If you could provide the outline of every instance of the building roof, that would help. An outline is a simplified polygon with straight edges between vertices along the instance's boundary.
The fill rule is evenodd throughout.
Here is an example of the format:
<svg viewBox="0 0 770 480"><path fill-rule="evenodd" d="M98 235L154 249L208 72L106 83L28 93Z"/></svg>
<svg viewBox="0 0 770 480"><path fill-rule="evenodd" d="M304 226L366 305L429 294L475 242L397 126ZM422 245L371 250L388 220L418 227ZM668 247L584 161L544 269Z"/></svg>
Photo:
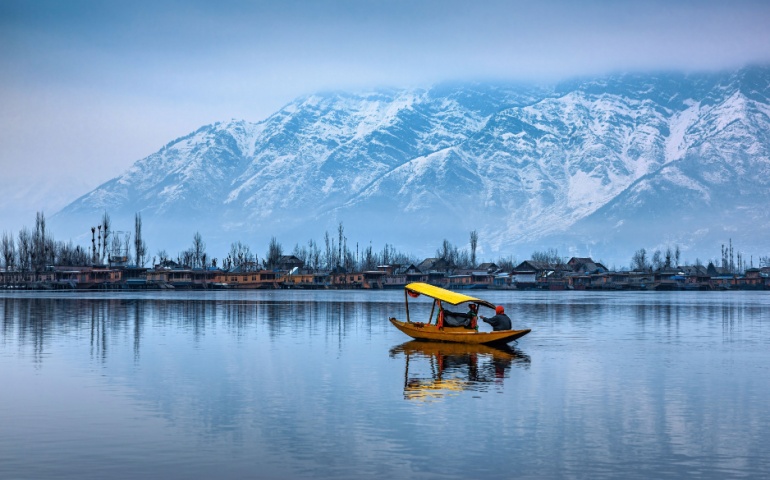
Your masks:
<svg viewBox="0 0 770 480"><path fill-rule="evenodd" d="M448 262L442 258L427 258L417 266L421 272L427 272L433 270L446 270L449 266Z"/></svg>
<svg viewBox="0 0 770 480"><path fill-rule="evenodd" d="M603 264L593 261L593 259L589 257L572 257L567 264L571 267L573 271L578 272L595 273L599 273L609 271Z"/></svg>
<svg viewBox="0 0 770 480"><path fill-rule="evenodd" d="M548 264L544 262L539 262L532 260L522 261L517 267L514 268L514 272L529 272L527 271L538 272L548 270L553 270L553 268Z"/></svg>

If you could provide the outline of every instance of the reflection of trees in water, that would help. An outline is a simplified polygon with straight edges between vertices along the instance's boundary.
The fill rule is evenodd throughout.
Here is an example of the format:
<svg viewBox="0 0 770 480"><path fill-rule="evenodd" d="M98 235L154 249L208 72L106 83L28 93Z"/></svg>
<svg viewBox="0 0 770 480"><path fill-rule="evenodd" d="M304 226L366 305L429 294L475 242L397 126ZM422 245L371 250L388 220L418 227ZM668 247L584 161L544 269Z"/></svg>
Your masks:
<svg viewBox="0 0 770 480"><path fill-rule="evenodd" d="M82 299L77 300L75 306L66 316L69 322L77 328L83 323L84 319L88 323L90 352L91 356L99 359L103 362L107 360L111 342L114 338L131 335L132 339L134 359L138 360L140 352L140 344L146 313L146 303L139 301L124 299L109 298L96 300Z"/></svg>
<svg viewBox="0 0 770 480"><path fill-rule="evenodd" d="M133 354L138 360L147 322L159 327L170 326L190 333L197 342L208 329L224 327L228 333L238 336L259 334L263 329L271 339L284 335L322 336L326 339L340 342L347 337L372 333L373 328L387 329L384 319L403 308L401 303L341 300L329 292L298 297L272 294L267 298L229 300L221 299L130 298L70 295L5 297L0 301L3 345L13 342L31 350L35 361L42 361L52 339L61 336L87 333L92 355L103 360L108 357L111 339L128 336L133 342ZM508 302L506 309L516 326L536 327L597 322L633 322L640 334L652 331L671 339L678 339L687 329L705 323L722 326L723 336L728 337L740 331L739 324L767 315L768 307L746 299L735 292L720 295L712 292L700 295L693 294L628 296L620 294L593 297L587 296L568 299L554 296L537 302ZM429 306L416 303L412 313L415 318L429 316Z"/></svg>
<svg viewBox="0 0 770 480"><path fill-rule="evenodd" d="M383 305L368 302L340 301L304 300L306 301L279 301L257 302L257 317L265 322L268 332L271 337L288 334L321 334L326 338L341 340L353 331L357 331L362 328L370 333L375 316L380 323L387 318L387 312Z"/></svg>
<svg viewBox="0 0 770 480"><path fill-rule="evenodd" d="M257 319L256 311L256 303L252 302L217 302L215 308L216 316L223 318L228 332L232 333L239 337L247 330L256 323Z"/></svg>
<svg viewBox="0 0 770 480"><path fill-rule="evenodd" d="M643 294L627 293L615 293L598 296L580 296L576 297L544 296L533 302L512 303L506 308L515 323L517 319L532 327L547 325L559 326L588 324L605 323L610 327L635 325L637 335L653 334L671 341L678 341L691 334L694 329L721 327L725 340L740 331L739 325L767 315L770 307L762 303L755 294L745 295L741 292L668 292Z"/></svg>
<svg viewBox="0 0 770 480"><path fill-rule="evenodd" d="M341 340L352 332L371 331L372 325L381 325L392 307L389 303L374 303L355 301L318 300L319 296L301 300L267 299L246 300L196 299L85 297L69 294L55 297L31 297L3 298L0 305L2 339L4 343L12 341L22 347L31 347L36 361L41 361L53 338L70 335L87 334L91 355L104 361L108 356L112 339L131 337L135 359L140 358L142 341L148 322L157 327L171 327L190 333L197 342L210 329L224 327L227 332L238 337L247 333L254 334L264 328L270 338L288 334L305 335L321 335L328 339Z"/></svg>
<svg viewBox="0 0 770 480"><path fill-rule="evenodd" d="M147 302L154 316L153 321L159 325L166 325L184 329L191 332L197 341L201 335L205 334L208 324L214 321L216 317L215 302L211 301L203 301L187 299L179 300L170 300L155 299L151 300L141 300Z"/></svg>
<svg viewBox="0 0 770 480"><path fill-rule="evenodd" d="M4 347L11 342L12 336L14 331L15 319L17 316L14 311L14 310L18 304L10 299L4 298L2 302L2 335L0 335L0 343Z"/></svg>
<svg viewBox="0 0 770 480"><path fill-rule="evenodd" d="M514 329L521 328L530 328L535 325L554 324L562 323L565 318L578 322L591 320L606 311L607 306L600 303L553 303L546 301L534 303L512 303L506 307L506 313L511 317Z"/></svg>
<svg viewBox="0 0 770 480"><path fill-rule="evenodd" d="M695 315L700 316L699 308L690 306L685 310L684 305L665 303L653 302L638 304L633 307L633 313L635 320L640 332L646 331L648 327L655 329L656 335L660 335L670 339L675 339L679 337L680 333L680 321L682 318L691 317Z"/></svg>
<svg viewBox="0 0 770 480"><path fill-rule="evenodd" d="M694 328L721 325L723 338L727 339L736 333L736 326L768 314L770 307L758 305L748 305L736 302L737 298L728 298L724 301L715 301L714 295L720 295L720 293L704 294L708 296L689 297L694 293L688 292L679 295L688 295L682 298L687 303L678 303L657 299L645 304L641 304L633 306L633 314L636 322L642 330L650 327L655 329L656 334L664 335L670 339L677 339L687 334Z"/></svg>
<svg viewBox="0 0 770 480"><path fill-rule="evenodd" d="M18 299L6 298L3 302L3 337L4 341L12 339L15 330L16 336L16 342L21 346L28 346L32 348L32 358L35 363L41 363L45 351L45 344L50 337L53 324L51 313L53 309L49 302L45 302L40 299L33 299L21 303ZM26 321L19 321L19 319L26 319Z"/></svg>
<svg viewBox="0 0 770 480"><path fill-rule="evenodd" d="M78 336L87 332L91 355L103 360L107 358L110 338L128 334L133 335L134 345L134 354L138 356L142 327L146 313L146 306L143 302L115 299L89 299L66 297L52 298L48 297L32 298L4 298L2 304L3 338L8 340L15 330L16 342L20 348L32 347L34 361L40 362L54 340L59 337Z"/></svg>

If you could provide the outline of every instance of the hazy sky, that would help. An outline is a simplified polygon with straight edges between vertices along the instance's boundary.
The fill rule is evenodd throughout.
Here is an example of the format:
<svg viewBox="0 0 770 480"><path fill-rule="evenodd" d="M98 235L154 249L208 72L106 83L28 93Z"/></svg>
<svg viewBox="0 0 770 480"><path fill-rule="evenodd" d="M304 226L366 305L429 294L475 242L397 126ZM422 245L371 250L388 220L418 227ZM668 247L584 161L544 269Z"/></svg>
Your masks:
<svg viewBox="0 0 770 480"><path fill-rule="evenodd" d="M51 215L81 194L122 173L132 163L158 150L162 145L201 126L230 118L259 121L297 96L319 90L383 86L420 86L443 80L483 79L550 80L578 75L633 70L714 70L739 67L748 63L770 63L770 0L682 1L563 0L499 1L408 0L308 1L63 1L1 0L0 9L0 230L16 231L24 224L32 226L36 210Z"/></svg>

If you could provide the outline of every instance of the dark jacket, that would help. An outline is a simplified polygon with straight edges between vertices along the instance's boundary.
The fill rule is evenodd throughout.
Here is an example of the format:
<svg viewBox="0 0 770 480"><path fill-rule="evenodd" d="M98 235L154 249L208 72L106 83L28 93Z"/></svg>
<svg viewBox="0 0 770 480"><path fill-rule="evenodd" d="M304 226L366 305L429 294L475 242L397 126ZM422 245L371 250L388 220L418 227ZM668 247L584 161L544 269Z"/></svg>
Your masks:
<svg viewBox="0 0 770 480"><path fill-rule="evenodd" d="M482 317L483 321L490 324L493 328L494 331L505 330L511 330L512 326L511 319L507 315L503 313L504 314L498 314L490 318Z"/></svg>

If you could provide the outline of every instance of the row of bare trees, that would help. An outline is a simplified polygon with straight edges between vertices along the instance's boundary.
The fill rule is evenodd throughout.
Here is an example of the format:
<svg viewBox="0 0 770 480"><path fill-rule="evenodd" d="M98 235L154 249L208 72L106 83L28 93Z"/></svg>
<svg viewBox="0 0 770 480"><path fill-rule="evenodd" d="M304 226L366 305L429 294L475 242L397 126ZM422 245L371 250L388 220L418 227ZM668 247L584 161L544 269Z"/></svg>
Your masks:
<svg viewBox="0 0 770 480"><path fill-rule="evenodd" d="M336 238L327 231L324 236L323 249L313 238L303 245L296 243L291 253L311 270L374 270L378 265L389 264L407 264L420 262L415 256L397 250L393 245L386 243L380 251L375 251L371 243L362 249L357 241L352 247L345 235L344 225L341 221L338 226ZM272 237L262 261L251 249L249 245L239 240L231 244L228 255L222 261L220 266L226 269L239 268L254 269L264 267L270 269L276 267L284 253L283 247L276 237ZM470 250L459 248L447 240L443 241L442 246L436 251L436 256L443 259L456 268L471 268L476 266L476 253L478 242L478 233L474 230L470 235ZM202 240L200 234L196 232L191 247L177 256L177 262L184 265L195 267L217 266L217 259L213 258L209 262L205 253L205 244ZM502 265L513 265L514 257L500 258ZM168 257L165 251L159 251L158 256L162 261Z"/></svg>
<svg viewBox="0 0 770 480"><path fill-rule="evenodd" d="M86 265L89 260L87 252L81 247L73 245L71 240L67 242L55 241L52 235L46 229L46 221L43 213L39 211L36 215L34 230L30 231L26 226L21 229L16 237L7 232L3 232L0 242L0 256L6 269L17 271L23 274L43 271L47 265Z"/></svg>
<svg viewBox="0 0 770 480"><path fill-rule="evenodd" d="M665 269L675 268L680 265L681 251L679 245L676 245L673 251L670 246L666 248L665 252L661 252L658 248L649 256L647 250L643 248L636 251L632 257L631 264L631 269L641 271Z"/></svg>
<svg viewBox="0 0 770 480"><path fill-rule="evenodd" d="M0 259L5 268L23 273L40 272L48 265L73 266L112 262L116 256L128 264L143 266L148 263L147 246L143 238L141 213L135 213L133 240L130 233L113 231L110 216L105 212L97 226L92 227L91 247L87 249L69 242L55 241L46 227L46 220L43 212L37 212L34 230L23 227L16 237L4 231L0 240ZM386 243L380 251L375 251L371 243L362 249L355 243L355 251L349 244L341 221L334 237L325 231L323 248L312 238L305 245L295 244L292 254L312 270L372 270L383 264L417 264L420 260L410 254L402 252ZM219 266L226 269L239 268L275 268L284 254L283 246L272 236L262 262L247 244L238 241L231 244L230 250ZM478 231L470 232L468 248L460 248L445 238L434 254L455 268L473 268L477 266ZM651 255L643 248L636 251L631 260L631 268L637 270L653 270L678 267L682 253L678 244L663 251L656 249ZM177 264L193 267L217 266L217 259L209 257L201 233L195 232L191 247L176 256ZM729 272L745 271L747 264L745 257L739 251L736 259L731 239L727 246L723 245L720 259L711 262ZM566 262L553 248L531 253L531 260L557 268ZM496 263L501 269L512 270L516 263L515 256L500 257ZM165 250L159 250L152 263L171 260ZM770 266L770 257L759 257L759 266Z"/></svg>
<svg viewBox="0 0 770 480"><path fill-rule="evenodd" d="M0 252L4 268L23 272L40 271L50 265L70 266L83 265L99 265L117 262L142 267L149 261L147 245L143 237L142 218L140 213L135 213L133 239L131 233L114 231L109 214L105 212L96 226L91 227L92 234L90 247L86 249L69 242L55 241L46 228L45 215L41 212L37 212L34 232L23 227L16 238L4 231L0 241ZM419 259L412 255L398 250L392 245L386 243L380 251L375 251L371 243L362 249L357 241L353 248L348 242L342 222L339 222L336 237L325 231L323 248L312 238L304 245L296 244L291 252L309 268L315 270L372 270L383 264L403 264L418 263ZM272 236L262 262L246 243L239 241L232 243L229 253L218 265L223 268L274 268L284 254L282 244ZM478 234L475 230L470 233L469 243L470 249L460 248L445 239L436 252L436 257L443 259L456 268L471 268L476 266L477 256ZM176 263L194 268L217 267L217 258L210 258L206 251L206 245L200 232L195 232L191 247L176 255ZM172 259L162 248L152 259L153 264L166 262ZM512 267L515 259L509 256L498 260L498 265Z"/></svg>
<svg viewBox="0 0 770 480"><path fill-rule="evenodd" d="M97 226L91 227L92 235L90 248L86 248L73 244L72 240L65 241L56 241L46 227L46 220L43 212L37 212L34 230L30 231L26 226L21 228L16 237L12 234L4 231L0 240L0 256L4 268L25 274L31 272L39 273L50 265L67 266L77 266L101 264L111 261L110 255L123 251L130 262L131 257L129 247L130 235L126 236L125 242L111 230L111 221L109 215L105 213ZM138 265L145 265L147 248L141 233L141 216L137 213L135 219L134 259Z"/></svg>
<svg viewBox="0 0 770 480"><path fill-rule="evenodd" d="M680 264L681 252L679 245L675 245L674 249L668 247L663 251L656 249L650 256L644 248L637 250L634 254L631 261L631 269L636 270L653 270L677 268ZM707 261L709 264L715 267L720 267L725 273L738 274L745 272L747 268L753 267L753 259L750 258L747 263L746 256L739 251L735 252L731 238L728 245L722 245L720 258ZM770 257L759 257L758 262L759 267L770 266ZM704 265L700 259L696 259L694 265L699 266Z"/></svg>

